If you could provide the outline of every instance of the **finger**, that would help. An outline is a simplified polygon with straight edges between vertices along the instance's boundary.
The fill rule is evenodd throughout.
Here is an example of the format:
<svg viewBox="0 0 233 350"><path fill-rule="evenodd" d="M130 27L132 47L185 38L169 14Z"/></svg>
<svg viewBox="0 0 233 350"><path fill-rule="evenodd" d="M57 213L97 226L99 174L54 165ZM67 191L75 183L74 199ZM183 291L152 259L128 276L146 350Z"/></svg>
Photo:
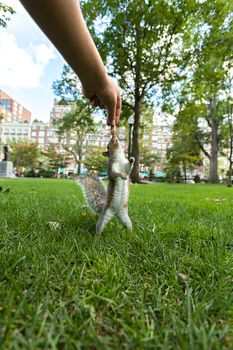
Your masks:
<svg viewBox="0 0 233 350"><path fill-rule="evenodd" d="M104 102L100 101L99 108L104 109L107 107L102 103Z"/></svg>
<svg viewBox="0 0 233 350"><path fill-rule="evenodd" d="M95 96L92 100L91 103L93 107L98 107L100 104L101 103L99 99Z"/></svg>
<svg viewBox="0 0 233 350"><path fill-rule="evenodd" d="M107 124L110 125L114 125L115 121L116 107L116 102L114 101L107 107L108 109L108 117Z"/></svg>
<svg viewBox="0 0 233 350"><path fill-rule="evenodd" d="M117 97L117 101L116 112L115 119L115 123L118 124L121 112L122 102L120 94L120 92Z"/></svg>

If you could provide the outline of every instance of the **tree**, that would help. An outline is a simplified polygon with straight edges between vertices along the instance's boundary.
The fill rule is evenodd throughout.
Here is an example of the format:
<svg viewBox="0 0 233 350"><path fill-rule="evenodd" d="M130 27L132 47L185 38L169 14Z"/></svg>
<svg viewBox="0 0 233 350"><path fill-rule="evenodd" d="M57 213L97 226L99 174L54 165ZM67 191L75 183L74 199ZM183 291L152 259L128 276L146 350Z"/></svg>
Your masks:
<svg viewBox="0 0 233 350"><path fill-rule="evenodd" d="M221 106L222 87L229 72L229 63L232 59L232 48L233 40L232 36L233 22L232 11L233 13L233 4L231 0L214 0L210 2L201 2L196 14L197 19L190 22L190 30L187 30L184 37L183 54L185 64L181 68L180 74L183 78L182 84L174 86L174 90L178 93L178 103L183 110L190 114L189 118L196 119L197 128L195 132L195 135L200 148L209 160L209 182L213 183L218 182L218 156L221 149L223 136L221 132L221 126L224 122L224 117ZM204 145L208 143L210 147L209 152ZM204 129L200 125L200 121L204 122ZM171 94L168 94L169 99L171 102Z"/></svg>
<svg viewBox="0 0 233 350"><path fill-rule="evenodd" d="M185 184L187 181L187 170L192 169L196 166L201 164L202 162L199 145L195 136L196 130L197 129L196 120L189 119L185 118L186 116L183 111L181 111L173 127L172 146L168 149L167 153L168 165L172 170L172 168L176 169L182 167L184 178Z"/></svg>
<svg viewBox="0 0 233 350"><path fill-rule="evenodd" d="M233 105L231 104L229 111L227 115L228 134L229 146L229 154L228 158L229 162L228 177L228 187L232 187L232 183L233 167Z"/></svg>
<svg viewBox="0 0 233 350"><path fill-rule="evenodd" d="M41 153L47 158L48 158L48 168L54 172L58 173L60 167L61 168L66 168L70 159L65 155L58 151L57 152L57 148L55 144L49 144L47 149Z"/></svg>
<svg viewBox="0 0 233 350"><path fill-rule="evenodd" d="M140 155L139 160L140 164L144 165L146 167L151 168L151 166L156 164L159 160L160 158L157 154L153 153L151 153L149 148L147 147L141 147Z"/></svg>
<svg viewBox="0 0 233 350"><path fill-rule="evenodd" d="M107 164L107 159L106 157L102 155L103 151L106 151L106 149L102 147L92 146L87 148L86 151L85 158L83 161L84 166L86 167L88 171L93 172L93 171L98 173L99 174L107 172L108 167Z"/></svg>
<svg viewBox="0 0 233 350"><path fill-rule="evenodd" d="M228 174L228 187L232 187L232 180L231 178L233 174L233 75L230 70L231 74L226 81L222 92L223 96L222 107L222 113L224 117L224 123L222 126L223 142L224 148L228 150L228 154L223 153L227 158L229 162L229 166L227 174Z"/></svg>
<svg viewBox="0 0 233 350"><path fill-rule="evenodd" d="M18 142L12 142L10 146L11 146L11 149L10 158L16 168L24 167L25 168L33 168L37 165L40 154L37 143L31 142L22 141Z"/></svg>
<svg viewBox="0 0 233 350"><path fill-rule="evenodd" d="M166 2L159 0L155 2L143 0L129 0L121 2L114 0L99 0L95 1L82 1L83 12L98 48L102 56L108 67L108 71L117 79L122 90L123 96L124 113L125 107L129 111L134 114L133 145L133 155L135 159L134 167L132 173L132 178L133 182L140 182L139 175L139 131L141 124L141 114L143 103L149 101L161 84L170 83L174 76L178 61L177 46L181 39L181 35L189 15L193 11L195 11L194 1L187 1L177 2L177 0L173 0ZM59 95L63 94L70 95L70 89L76 88L76 78L73 79L69 69L65 67L61 81L56 81L54 86Z"/></svg>
<svg viewBox="0 0 233 350"><path fill-rule="evenodd" d="M73 156L78 166L78 176L81 172L81 164L83 156L84 146L87 134L91 134L96 130L93 119L92 114L91 116L92 109L89 104L81 100L77 100L72 109L64 115L58 127L58 133L62 140L62 147ZM75 143L72 142L75 141Z"/></svg>
<svg viewBox="0 0 233 350"><path fill-rule="evenodd" d="M227 136L229 149L228 162L229 160L228 177L228 187L232 187L232 183L233 167L233 105L232 103L229 107L227 115Z"/></svg>
<svg viewBox="0 0 233 350"><path fill-rule="evenodd" d="M7 16L14 14L15 12L11 6L8 6L1 2L0 3L0 27L5 27L7 26L7 22L8 22L10 18Z"/></svg>

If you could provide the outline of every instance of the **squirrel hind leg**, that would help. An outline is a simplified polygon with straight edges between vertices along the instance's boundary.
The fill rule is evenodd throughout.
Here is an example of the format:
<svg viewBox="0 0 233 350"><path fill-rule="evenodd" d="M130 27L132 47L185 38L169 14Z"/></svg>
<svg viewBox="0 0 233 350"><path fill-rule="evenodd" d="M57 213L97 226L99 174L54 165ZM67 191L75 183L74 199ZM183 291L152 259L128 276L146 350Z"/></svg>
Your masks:
<svg viewBox="0 0 233 350"><path fill-rule="evenodd" d="M113 210L109 208L105 210L103 210L103 211L100 215L96 225L96 234L99 235L100 235L107 224L111 219L114 215Z"/></svg>
<svg viewBox="0 0 233 350"><path fill-rule="evenodd" d="M124 208L120 210L117 214L118 219L119 219L126 228L131 231L132 229L132 224L131 219L130 219L126 208Z"/></svg>

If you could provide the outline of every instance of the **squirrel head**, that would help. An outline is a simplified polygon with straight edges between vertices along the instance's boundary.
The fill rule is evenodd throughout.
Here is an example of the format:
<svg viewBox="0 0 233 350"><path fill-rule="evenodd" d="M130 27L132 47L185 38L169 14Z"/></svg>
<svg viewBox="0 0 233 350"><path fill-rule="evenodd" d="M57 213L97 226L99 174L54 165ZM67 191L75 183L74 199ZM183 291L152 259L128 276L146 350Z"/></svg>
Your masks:
<svg viewBox="0 0 233 350"><path fill-rule="evenodd" d="M116 135L113 135L107 147L107 152L103 152L102 155L109 157L111 157L118 154L119 153L123 152L123 149L121 145L119 140Z"/></svg>

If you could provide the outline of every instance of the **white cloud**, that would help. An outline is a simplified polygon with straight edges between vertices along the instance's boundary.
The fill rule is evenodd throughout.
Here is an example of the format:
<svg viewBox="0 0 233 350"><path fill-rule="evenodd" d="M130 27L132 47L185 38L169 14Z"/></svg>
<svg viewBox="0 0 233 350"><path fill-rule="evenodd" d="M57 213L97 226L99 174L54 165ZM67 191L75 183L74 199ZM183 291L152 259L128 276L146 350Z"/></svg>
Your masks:
<svg viewBox="0 0 233 350"><path fill-rule="evenodd" d="M13 88L17 88L21 87L26 88L34 88L39 86L42 77L47 64L49 63L49 61L56 58L52 45L41 44L35 45L31 43L28 47L24 48L19 46L14 35L3 31L0 34L0 84Z"/></svg>

